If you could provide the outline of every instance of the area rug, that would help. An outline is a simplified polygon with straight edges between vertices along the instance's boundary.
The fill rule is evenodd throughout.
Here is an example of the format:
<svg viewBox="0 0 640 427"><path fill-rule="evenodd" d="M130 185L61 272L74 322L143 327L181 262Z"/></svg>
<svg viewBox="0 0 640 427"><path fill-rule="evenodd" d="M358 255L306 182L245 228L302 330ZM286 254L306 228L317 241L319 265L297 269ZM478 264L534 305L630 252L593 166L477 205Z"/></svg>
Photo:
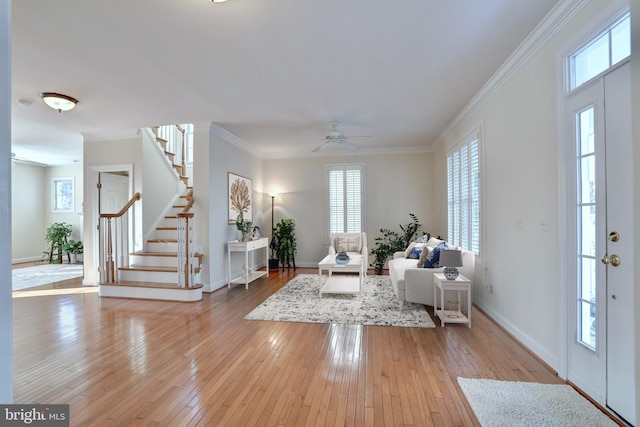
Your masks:
<svg viewBox="0 0 640 427"><path fill-rule="evenodd" d="M617 426L613 421L571 387L567 385L501 381L485 379L471 379L458 377L458 382L476 416L483 427L512 426L539 426L562 427L589 426L594 427Z"/></svg>
<svg viewBox="0 0 640 427"><path fill-rule="evenodd" d="M38 286L71 279L83 276L83 264L45 264L32 267L20 268L12 270L12 290L15 291Z"/></svg>
<svg viewBox="0 0 640 427"><path fill-rule="evenodd" d="M310 274L302 274L297 276L247 315L246 320L266 320L296 322L396 326L430 328L436 327L422 304L405 303L402 313L395 296L389 276L369 276L364 280L363 289L359 295L324 294L321 299L319 295L319 276Z"/></svg>

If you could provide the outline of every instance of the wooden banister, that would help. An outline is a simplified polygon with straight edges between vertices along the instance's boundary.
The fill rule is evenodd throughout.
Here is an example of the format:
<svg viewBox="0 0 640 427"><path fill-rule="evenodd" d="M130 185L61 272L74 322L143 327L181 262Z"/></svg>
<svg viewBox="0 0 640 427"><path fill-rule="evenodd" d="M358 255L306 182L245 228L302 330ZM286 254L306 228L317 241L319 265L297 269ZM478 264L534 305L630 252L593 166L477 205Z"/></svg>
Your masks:
<svg viewBox="0 0 640 427"><path fill-rule="evenodd" d="M111 213L101 213L100 216L102 218L115 218L123 216L135 202L141 198L141 194L137 191L134 195L127 203L119 212L110 214Z"/></svg>

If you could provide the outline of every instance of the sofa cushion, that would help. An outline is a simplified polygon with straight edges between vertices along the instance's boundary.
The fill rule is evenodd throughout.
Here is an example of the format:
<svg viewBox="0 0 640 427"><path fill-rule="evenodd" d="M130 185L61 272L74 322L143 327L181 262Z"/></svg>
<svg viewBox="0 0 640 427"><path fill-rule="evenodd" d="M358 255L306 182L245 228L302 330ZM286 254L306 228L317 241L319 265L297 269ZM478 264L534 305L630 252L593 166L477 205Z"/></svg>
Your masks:
<svg viewBox="0 0 640 427"><path fill-rule="evenodd" d="M440 252L442 250L447 250L448 246L446 242L443 241L437 245L433 250L425 259L423 266L423 268L439 268L439 264Z"/></svg>
<svg viewBox="0 0 640 427"><path fill-rule="evenodd" d="M439 244L443 242L443 240L435 238L436 237L432 237L428 240L427 245L432 247L434 248L438 246Z"/></svg>

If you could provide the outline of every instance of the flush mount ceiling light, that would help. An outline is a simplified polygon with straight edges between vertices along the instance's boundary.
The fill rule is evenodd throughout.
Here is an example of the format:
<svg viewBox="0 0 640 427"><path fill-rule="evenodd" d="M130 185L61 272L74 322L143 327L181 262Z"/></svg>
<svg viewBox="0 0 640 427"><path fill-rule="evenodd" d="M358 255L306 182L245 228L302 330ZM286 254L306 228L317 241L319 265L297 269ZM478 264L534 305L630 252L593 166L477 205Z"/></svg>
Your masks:
<svg viewBox="0 0 640 427"><path fill-rule="evenodd" d="M75 98L65 95L56 93L49 92L45 92L40 94L41 97L46 104L60 113L63 111L67 111L73 109L78 102Z"/></svg>

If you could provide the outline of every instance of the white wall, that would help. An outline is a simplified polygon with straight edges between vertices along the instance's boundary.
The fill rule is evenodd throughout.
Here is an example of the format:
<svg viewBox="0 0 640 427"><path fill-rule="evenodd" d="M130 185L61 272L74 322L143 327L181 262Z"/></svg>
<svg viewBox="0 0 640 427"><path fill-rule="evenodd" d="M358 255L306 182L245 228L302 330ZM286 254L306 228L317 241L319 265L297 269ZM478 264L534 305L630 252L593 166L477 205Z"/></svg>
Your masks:
<svg viewBox="0 0 640 427"><path fill-rule="evenodd" d="M564 355L562 344L566 338L560 327L566 306L558 301L564 283L560 283L558 217L559 179L565 179L558 170L559 119L558 104L561 91L558 66L559 53L575 42L577 35L583 33L610 3L606 2L590 2L510 78L504 86L450 130L437 153L435 163L441 166L445 160L445 147L454 144L481 122L484 128L485 216L486 226L484 264L487 275L477 274L473 292L475 302L513 333L546 362L557 370L562 366ZM446 207L446 174L439 173L434 177L440 190L434 202ZM488 293L485 286L492 283L494 293ZM446 224L446 217L442 216L442 229Z"/></svg>
<svg viewBox="0 0 640 427"><path fill-rule="evenodd" d="M233 143L229 142L231 135L227 135L212 124L209 145L209 162L210 166L209 175L209 258L208 266L210 273L210 280L209 289L205 286L204 290L209 291L227 285L227 241L240 239L239 232L233 224L228 224L228 171L252 179L253 201L253 223L264 231L268 221L270 226L270 217L265 221L263 214L263 200L260 196L263 191L262 179L263 175L262 161ZM232 266L232 278L241 274L242 264L240 256L234 255ZM194 179L194 192L199 191L195 186ZM258 260L262 259L262 255L258 254Z"/></svg>
<svg viewBox="0 0 640 427"><path fill-rule="evenodd" d="M366 215L366 229L369 248L373 247L380 228L388 228L399 231L399 225L409 223L411 219L409 213L415 213L423 225L422 229L433 234L439 234L438 225L434 221L434 205L431 201L434 185L432 175L432 154L389 154L384 155L353 155L330 157L314 157L294 159L265 160L264 174L265 178L263 200L265 222L263 235L271 234L271 200L267 193L273 191L279 192L275 202L275 223L284 218L293 218L296 222L296 232L298 247L295 263L299 266L315 266L327 254L328 232L327 227L325 165L335 163L365 163Z"/></svg>
<svg viewBox="0 0 640 427"><path fill-rule="evenodd" d="M46 169L42 167L16 163L11 166L11 215L12 221L11 225L12 231L12 263L33 261L42 259L44 250L48 249L44 240L47 226L46 211L48 205L42 204L50 190L46 190Z"/></svg>
<svg viewBox="0 0 640 427"><path fill-rule="evenodd" d="M636 118L640 117L640 42L640 2L638 1L631 1L632 28L632 61L631 66L632 84L632 117ZM632 131L634 152L633 151L634 165L640 165L640 120L635 119L633 123ZM640 266L640 245L640 215L635 215L634 231L635 255L634 266ZM640 197L638 197L640 186L640 168L636 167L634 170L634 180L632 184L634 189L635 196L633 202L635 212L640 212ZM640 408L640 358L636 356L636 364L635 369L636 377L635 384L636 408ZM640 307L640 268L635 268L634 286L635 292L635 307ZM635 342L635 354L640 356L640 316L635 315L635 329L636 333ZM640 420L636 420L636 425L640 425Z"/></svg>
<svg viewBox="0 0 640 427"><path fill-rule="evenodd" d="M0 144L1 148L0 159L0 219L0 234L6 236L11 235L11 168L10 164L11 118L11 83L10 72L11 68L10 45L11 24L10 19L10 0L0 0ZM11 283L11 239L5 237L0 244L0 403L13 403L13 341Z"/></svg>

